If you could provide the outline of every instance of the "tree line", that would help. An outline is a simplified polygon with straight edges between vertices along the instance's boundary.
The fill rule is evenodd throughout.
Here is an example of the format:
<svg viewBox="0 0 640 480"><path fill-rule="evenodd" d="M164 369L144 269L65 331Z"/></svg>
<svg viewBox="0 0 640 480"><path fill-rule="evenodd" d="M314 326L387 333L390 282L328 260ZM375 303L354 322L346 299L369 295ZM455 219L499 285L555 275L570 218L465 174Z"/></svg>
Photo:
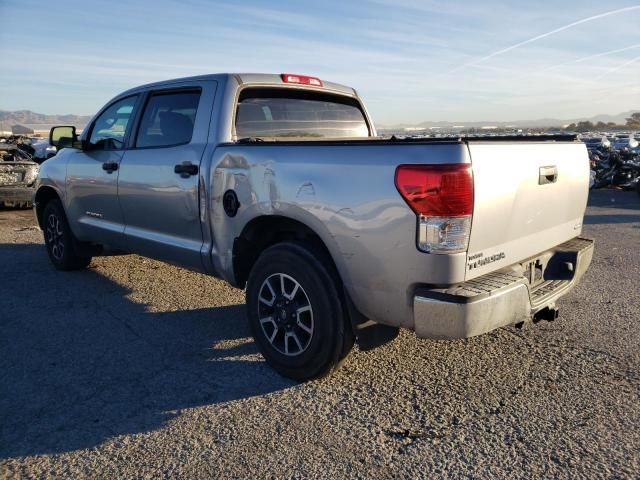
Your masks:
<svg viewBox="0 0 640 480"><path fill-rule="evenodd" d="M566 126L564 130L580 132L583 132L595 130L611 130L634 129L640 129L640 112L636 112L626 119L626 123L623 125L612 122L602 122L602 121L595 123L588 121L581 121L576 123L572 123Z"/></svg>

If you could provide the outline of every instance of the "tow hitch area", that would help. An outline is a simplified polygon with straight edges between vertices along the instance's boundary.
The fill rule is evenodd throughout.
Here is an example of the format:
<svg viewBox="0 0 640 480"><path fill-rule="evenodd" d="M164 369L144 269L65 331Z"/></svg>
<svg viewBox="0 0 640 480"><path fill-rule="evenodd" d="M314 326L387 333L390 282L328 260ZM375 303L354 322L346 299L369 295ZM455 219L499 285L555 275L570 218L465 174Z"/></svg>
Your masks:
<svg viewBox="0 0 640 480"><path fill-rule="evenodd" d="M533 319L533 323L537 323L542 320L545 320L551 322L557 319L559 314L559 309L555 308L546 307L539 311L534 314Z"/></svg>
<svg viewBox="0 0 640 480"><path fill-rule="evenodd" d="M550 307L545 307L539 311L534 314L531 320L533 324L536 324L543 320L551 322L557 319L559 315L559 309ZM522 329L526 322L519 322L515 324L515 328Z"/></svg>

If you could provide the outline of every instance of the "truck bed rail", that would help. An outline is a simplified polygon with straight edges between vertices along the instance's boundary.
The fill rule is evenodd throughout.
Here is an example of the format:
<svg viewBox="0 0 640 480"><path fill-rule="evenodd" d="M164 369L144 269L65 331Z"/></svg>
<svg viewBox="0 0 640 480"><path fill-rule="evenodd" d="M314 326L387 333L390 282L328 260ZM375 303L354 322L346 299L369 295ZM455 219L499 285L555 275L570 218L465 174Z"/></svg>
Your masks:
<svg viewBox="0 0 640 480"><path fill-rule="evenodd" d="M492 142L566 142L574 142L578 140L578 136L574 134L551 134L547 135L512 135L490 136L468 136L434 137L401 137L395 136L383 137L329 139L289 139L285 140L265 137L251 137L239 139L235 142L220 144L225 146L241 144L246 145L258 144L262 146L268 145L291 146L307 145L309 144L325 146L336 145L365 145L396 144L450 144Z"/></svg>

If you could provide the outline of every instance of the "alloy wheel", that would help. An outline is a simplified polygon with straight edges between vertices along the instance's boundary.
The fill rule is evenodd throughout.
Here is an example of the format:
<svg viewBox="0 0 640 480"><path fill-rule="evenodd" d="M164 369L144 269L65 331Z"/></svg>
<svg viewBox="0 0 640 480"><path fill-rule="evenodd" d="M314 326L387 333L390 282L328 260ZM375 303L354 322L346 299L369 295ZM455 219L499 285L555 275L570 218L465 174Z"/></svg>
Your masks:
<svg viewBox="0 0 640 480"><path fill-rule="evenodd" d="M302 354L309 346L313 337L314 329L313 311L308 296L299 282L289 275L282 273L276 273L269 276L261 285L258 298L258 307L260 326L268 342L279 352L287 356L296 356Z"/></svg>
<svg viewBox="0 0 640 480"><path fill-rule="evenodd" d="M64 255L64 236L61 222L57 215L50 213L47 219L46 234L46 240L51 250L51 254L56 260L61 261Z"/></svg>

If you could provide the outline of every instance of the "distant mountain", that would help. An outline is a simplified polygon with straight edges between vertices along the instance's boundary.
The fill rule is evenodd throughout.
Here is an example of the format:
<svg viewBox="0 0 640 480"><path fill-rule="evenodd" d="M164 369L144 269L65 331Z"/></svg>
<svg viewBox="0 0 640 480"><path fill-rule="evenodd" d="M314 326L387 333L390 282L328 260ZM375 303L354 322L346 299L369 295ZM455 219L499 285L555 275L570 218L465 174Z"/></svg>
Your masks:
<svg viewBox="0 0 640 480"><path fill-rule="evenodd" d="M8 111L0 110L0 123L3 126L23 125L38 129L37 126L44 126L65 124L74 125L80 128L84 127L90 120L92 116L85 116L69 114L65 115L49 115L33 112L28 110L12 111Z"/></svg>
<svg viewBox="0 0 640 480"><path fill-rule="evenodd" d="M500 121L456 121L452 122L446 121L426 121L416 124L381 125L377 125L378 130L393 130L409 128L416 129L443 128L441 129L462 128L468 129L471 128L494 127L500 128L515 127L521 128L532 127L559 127L582 121L589 121L595 124L600 121L605 123L612 122L619 124L625 124L625 119L638 110L631 110L614 115L601 114L588 118L561 119L547 118L532 120Z"/></svg>

